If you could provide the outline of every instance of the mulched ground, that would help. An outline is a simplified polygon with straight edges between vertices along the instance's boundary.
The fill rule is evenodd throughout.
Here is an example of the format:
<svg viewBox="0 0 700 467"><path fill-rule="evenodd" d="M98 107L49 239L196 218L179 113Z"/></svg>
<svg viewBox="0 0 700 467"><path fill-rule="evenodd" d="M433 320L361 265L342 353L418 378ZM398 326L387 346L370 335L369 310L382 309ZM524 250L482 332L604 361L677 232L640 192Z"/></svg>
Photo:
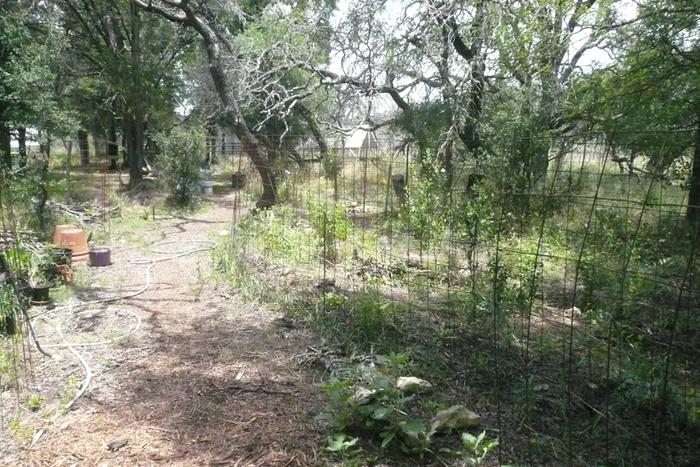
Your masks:
<svg viewBox="0 0 700 467"><path fill-rule="evenodd" d="M260 306L245 304L213 279L209 253L201 252L160 263L152 268L152 284L146 292L134 298L86 309L56 311L37 323L37 333L55 359L49 359L32 350L33 378L26 391L46 398L40 410L33 413L15 399L9 387L2 400L4 421L19 411L21 426L0 433L0 463L7 465L191 465L286 466L319 465L325 463L319 450L323 436L312 420L322 406L320 393L309 372L295 363L315 338L306 331L288 326L280 314ZM161 258L166 256L124 244L115 244L112 266L104 269L87 269L89 286L77 291L80 298L104 297L136 291L143 286L146 266L128 262L136 258ZM227 197L212 198L218 207L186 217L158 219L148 229L178 243L167 246L174 252L189 248L191 239L215 239L232 219ZM56 409L72 397L84 379L85 370L69 349L49 346L62 343L57 327L68 342L87 344L106 341L102 344L76 347L94 375L87 392L69 412L56 415Z"/></svg>

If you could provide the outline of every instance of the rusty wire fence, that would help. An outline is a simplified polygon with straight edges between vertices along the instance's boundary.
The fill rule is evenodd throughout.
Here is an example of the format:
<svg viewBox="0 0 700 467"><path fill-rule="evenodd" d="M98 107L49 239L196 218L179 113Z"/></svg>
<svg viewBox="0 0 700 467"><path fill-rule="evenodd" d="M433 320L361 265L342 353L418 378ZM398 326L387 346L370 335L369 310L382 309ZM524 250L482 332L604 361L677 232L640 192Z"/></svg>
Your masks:
<svg viewBox="0 0 700 467"><path fill-rule="evenodd" d="M254 169L238 147L218 154L225 166L223 182L234 189L235 220L226 257L236 266L228 271L232 281L247 298L264 301L292 314L299 310L316 329L335 328L322 336L349 353L408 352L426 378L435 382L455 401L480 411L486 427L499 437L498 462L537 465L692 465L698 461L698 424L700 420L700 362L697 236L687 225L687 173L682 166L653 170L654 154L639 154L633 146L611 147L599 134L547 142L547 171L533 172L513 154L471 163L452 161L453 177L447 186L444 161L424 162L415 148L389 141L370 140L357 147L335 146L324 158L312 144L300 147L301 160L279 162L278 207L253 215L250 211L260 190Z"/></svg>

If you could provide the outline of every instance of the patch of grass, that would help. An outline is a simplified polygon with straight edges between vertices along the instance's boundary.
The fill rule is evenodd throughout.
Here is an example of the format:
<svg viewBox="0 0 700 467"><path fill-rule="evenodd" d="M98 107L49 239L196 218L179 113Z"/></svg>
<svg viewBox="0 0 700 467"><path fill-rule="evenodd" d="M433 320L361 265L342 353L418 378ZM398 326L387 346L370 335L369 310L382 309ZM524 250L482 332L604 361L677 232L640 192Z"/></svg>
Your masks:
<svg viewBox="0 0 700 467"><path fill-rule="evenodd" d="M42 406L44 401L43 397L37 394L30 394L25 400L25 406L30 410L34 412L38 411Z"/></svg>
<svg viewBox="0 0 700 467"><path fill-rule="evenodd" d="M339 204L335 203L329 206L325 204L317 204L311 203L308 207L310 222L319 238L319 247L323 258L334 263L339 259L337 243L347 239L350 234L352 226L345 211Z"/></svg>
<svg viewBox="0 0 700 467"><path fill-rule="evenodd" d="M0 349L0 390L8 389L15 385L19 376L18 373L18 361L11 343L7 341L2 343L3 345Z"/></svg>
<svg viewBox="0 0 700 467"><path fill-rule="evenodd" d="M347 350L369 351L373 350L381 352L395 351L402 347L400 331L403 325L404 310L399 304L390 301L373 291L360 291L355 293L329 292L323 293L312 306L297 307L297 310L307 310L307 318L318 333L339 343Z"/></svg>
<svg viewBox="0 0 700 467"><path fill-rule="evenodd" d="M237 291L245 301L250 301L265 300L270 289L256 268L251 265L249 259L240 251L227 242L220 244L213 250L212 254L215 262L215 266L225 281Z"/></svg>
<svg viewBox="0 0 700 467"><path fill-rule="evenodd" d="M31 442L33 435L33 428L29 425L23 422L19 416L15 416L9 420L7 426L9 431L16 440L21 444L25 445Z"/></svg>
<svg viewBox="0 0 700 467"><path fill-rule="evenodd" d="M66 407L75 396L77 392L78 380L76 376L70 375L67 379L65 384L59 395L60 406L61 410Z"/></svg>
<svg viewBox="0 0 700 467"><path fill-rule="evenodd" d="M247 300L260 300L266 302L279 302L289 292L285 281L286 269L291 266L312 268L318 257L315 247L316 243L313 231L306 222L298 217L295 210L289 207L277 207L243 220L235 227L231 235L220 239L212 254L215 267L219 274ZM276 271L274 280L270 280L266 275L271 269Z"/></svg>

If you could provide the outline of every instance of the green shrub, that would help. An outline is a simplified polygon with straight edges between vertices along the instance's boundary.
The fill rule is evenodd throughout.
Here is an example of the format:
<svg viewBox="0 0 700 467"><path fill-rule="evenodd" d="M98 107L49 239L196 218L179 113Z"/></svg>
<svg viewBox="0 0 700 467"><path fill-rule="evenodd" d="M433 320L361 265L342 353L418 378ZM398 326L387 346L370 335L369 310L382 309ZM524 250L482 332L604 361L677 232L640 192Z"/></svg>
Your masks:
<svg viewBox="0 0 700 467"><path fill-rule="evenodd" d="M167 134L158 136L162 152L158 158L163 171L164 180L173 202L179 206L186 206L192 203L197 192L200 175L200 169L206 150L205 132L200 128L176 127Z"/></svg>
<svg viewBox="0 0 700 467"><path fill-rule="evenodd" d="M34 412L38 411L42 406L44 401L43 397L37 394L31 394L26 398L25 402L25 406L30 410Z"/></svg>
<svg viewBox="0 0 700 467"><path fill-rule="evenodd" d="M351 350L360 349L364 350L393 348L396 344L402 323L401 307L376 293L370 292L360 292L350 296L337 292L326 292L320 299L320 306L308 306L314 326L319 333L334 339L346 348Z"/></svg>
<svg viewBox="0 0 700 467"><path fill-rule="evenodd" d="M347 239L351 230L351 224L345 211L341 205L337 204L317 204L311 203L308 207L310 222L320 240L324 259L334 262L338 259L337 241Z"/></svg>
<svg viewBox="0 0 700 467"><path fill-rule="evenodd" d="M422 253L426 251L433 245L441 241L446 230L447 224L446 200L442 189L439 185L439 178L435 176L418 179L408 186L406 200L399 215L399 219L407 231L411 233L418 242Z"/></svg>

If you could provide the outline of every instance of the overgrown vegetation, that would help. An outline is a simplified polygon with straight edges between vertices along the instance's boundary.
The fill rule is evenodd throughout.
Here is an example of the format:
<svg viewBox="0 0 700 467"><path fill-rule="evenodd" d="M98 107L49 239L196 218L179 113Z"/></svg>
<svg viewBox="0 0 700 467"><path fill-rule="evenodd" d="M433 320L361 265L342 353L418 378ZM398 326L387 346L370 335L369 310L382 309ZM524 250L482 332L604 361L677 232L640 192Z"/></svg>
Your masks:
<svg viewBox="0 0 700 467"><path fill-rule="evenodd" d="M163 172L163 178L171 198L175 205L183 207L191 205L199 190L200 172L206 151L204 131L198 128L175 127L169 133L161 135L158 141L161 147L161 153L158 160Z"/></svg>
<svg viewBox="0 0 700 467"><path fill-rule="evenodd" d="M394 209L369 224L358 208L338 209L338 203L329 204L334 218L348 219L337 236L330 212L312 204L307 212L284 207L240 221L221 251L235 252L237 263L220 253L215 257L233 285L250 297L280 308L292 318L310 325L326 343L347 356L366 356L372 364L348 364L344 370L333 367L326 390L331 424L337 424L327 447L350 464L393 455L389 442L382 448L383 439L393 438L398 452L418 450L428 456L459 455L467 462L479 462L479 456L496 447L477 431L453 438L453 444L433 446L429 428L415 431L415 444L406 444L401 426L416 417L424 420L431 415L421 404L409 410L420 398L403 399L392 386L399 374L371 359L394 352L411 353L411 373L439 386L441 404L465 404L473 410L491 412L497 403L509 409L498 418L507 425L523 419L533 431L522 445L515 430L497 436L509 462L547 463L556 450L589 449L589 457L606 455L592 447L614 439L617 459L646 463L658 455L654 450L626 448L657 433L650 420L664 420L666 439L686 438L698 430L697 383L686 378L687 359L668 360L664 345L672 334L678 350L692 348L698 323L691 311L691 291L700 286L696 275L687 275L696 238L679 216L665 211L665 200L677 200L679 187L655 178L621 178L593 159L581 167L550 172L548 182L528 195L530 208L526 211L486 188L443 198L438 188L410 182L405 203L395 198ZM585 440L565 435L602 423L615 427ZM319 241L353 254L338 255L333 263L318 255ZM368 405L351 404L359 384L378 395ZM341 189L367 181L351 178L365 175L347 169L339 177ZM297 187L296 193L315 193L314 174L305 180L314 188ZM679 463L692 457L692 451L675 452ZM274 271L286 271L272 284L266 280ZM600 407L608 407L609 416L600 415Z"/></svg>
<svg viewBox="0 0 700 467"><path fill-rule="evenodd" d="M327 450L340 453L345 462L367 462L367 454L362 456L361 446L353 435L367 438L375 452L385 451L388 456L394 450L425 460L425 456L442 454L461 457L466 465L479 465L498 443L496 439L485 440L486 432L482 431L476 437L463 429L478 427L478 418L468 414L463 418L446 415L454 413L447 410L435 414L435 407L440 405L425 394L431 390L429 383L423 380L402 376L409 366L407 356L403 354L375 355L367 362L337 368L322 388L329 400L327 411L319 416L332 426L335 433L328 438ZM461 443L457 444L448 435L456 433Z"/></svg>
<svg viewBox="0 0 700 467"><path fill-rule="evenodd" d="M325 364L329 420L335 428L325 449L346 463L487 463L493 450L502 464L695 465L700 447L700 370L698 242L700 235L700 40L698 0L518 0L460 2L352 0L336 6L335 2L113 0L43 2L6 0L0 4L0 298L0 331L8 337L0 348L0 385L17 382L15 345L28 337L24 327L29 290L57 284L57 258L47 244L56 223L79 223L102 242L117 237L139 248L164 233L150 227L162 210L191 210L199 191L216 182L221 201L236 209L236 221L215 252L214 262L223 279L244 298L282 311L296 325L309 327L322 342L313 361L344 360L342 369ZM447 442L429 427L438 409L463 405L483 415L488 427L451 433ZM435 400L396 389L407 370L433 384ZM27 438L19 418L10 424L19 437ZM353 398L361 388L372 393L359 405ZM16 398L35 411L43 401ZM128 203L115 195L117 188L136 202ZM57 291L63 298L71 293L64 284Z"/></svg>

